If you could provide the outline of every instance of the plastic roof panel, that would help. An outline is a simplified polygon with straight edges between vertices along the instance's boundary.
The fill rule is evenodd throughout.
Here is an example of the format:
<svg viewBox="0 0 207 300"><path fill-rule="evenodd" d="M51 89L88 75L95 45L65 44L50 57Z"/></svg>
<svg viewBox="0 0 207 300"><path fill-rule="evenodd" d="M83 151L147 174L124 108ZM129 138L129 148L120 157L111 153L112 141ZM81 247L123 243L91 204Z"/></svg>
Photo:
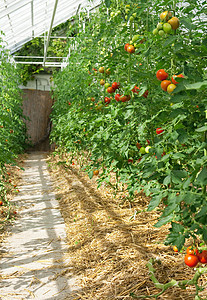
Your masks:
<svg viewBox="0 0 207 300"><path fill-rule="evenodd" d="M7 45L7 48L13 53L21 48L23 45L34 37L41 35L44 33L49 31L56 1L57 1L57 6L55 16L53 21L52 28L66 21L76 14L79 7L84 8L91 9L101 3L101 0L87 1L89 0L2 0L0 3L0 30L5 34L4 39Z"/></svg>

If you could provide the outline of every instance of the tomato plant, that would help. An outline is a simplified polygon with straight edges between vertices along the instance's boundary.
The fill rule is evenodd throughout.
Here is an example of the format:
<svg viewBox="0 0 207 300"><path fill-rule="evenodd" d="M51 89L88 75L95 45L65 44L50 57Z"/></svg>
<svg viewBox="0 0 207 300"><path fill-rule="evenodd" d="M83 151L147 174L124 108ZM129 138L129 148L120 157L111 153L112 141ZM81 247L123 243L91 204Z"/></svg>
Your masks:
<svg viewBox="0 0 207 300"><path fill-rule="evenodd" d="M7 181L10 183L11 180L7 179L11 174L5 170L9 164L15 165L16 164L15 160L17 156L17 154L22 152L28 144L26 134L25 117L23 116L21 91L19 85L21 82L17 69L10 62L10 57L7 50L3 46L3 41L0 36L0 60L1 64L0 73L0 195L1 203L9 205L6 195Z"/></svg>
<svg viewBox="0 0 207 300"><path fill-rule="evenodd" d="M107 7L103 2L95 13L90 14L90 21L84 11L81 19L86 21L84 31L81 22L74 22L73 29L77 34L73 39L69 39L67 46L71 53L67 67L55 75L53 92L55 101L52 114L53 126L51 138L62 151L70 152L75 156L87 153L91 161L85 162L88 174L92 178L94 169L99 169L98 185L105 181L110 181L110 171L114 171L120 183L126 184L130 198L136 193L143 192L151 198L148 208L149 212L168 201L154 227L158 227L170 223L170 229L165 244L177 245L179 252L187 240L199 238L207 244L206 213L207 209L206 202L207 169L206 154L207 149L206 126L207 93L206 88L206 66L202 57L206 57L206 25L202 18L203 10L197 10L195 1L188 2L186 6L181 5L181 1L151 1L146 2L138 1L139 9L130 0L125 4L120 1L111 0ZM105 102L106 95L116 93L108 106ZM159 23L157 31L163 31L162 35L153 35L154 25ZM131 44L136 50L132 56L126 51ZM106 89L99 85L101 79L110 84ZM119 93L116 92L115 84L120 82ZM125 7L131 4L129 11L125 14ZM150 140L150 149L147 148L147 140ZM133 164L128 164L128 159L133 159ZM172 32L164 32L172 26ZM73 142L81 139L81 144ZM66 105L70 98L71 106ZM78 46L79 52L74 51ZM87 101L93 97L94 101Z"/></svg>

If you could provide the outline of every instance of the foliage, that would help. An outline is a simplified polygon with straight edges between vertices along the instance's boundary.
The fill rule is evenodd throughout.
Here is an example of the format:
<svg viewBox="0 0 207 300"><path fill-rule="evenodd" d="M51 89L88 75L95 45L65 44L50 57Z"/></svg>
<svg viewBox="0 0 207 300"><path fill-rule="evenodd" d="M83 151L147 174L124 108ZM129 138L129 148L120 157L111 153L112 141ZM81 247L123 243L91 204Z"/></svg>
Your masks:
<svg viewBox="0 0 207 300"><path fill-rule="evenodd" d="M119 1L105 1L89 18L84 10L81 15L81 22L76 21L70 29L77 33L73 39L69 39L67 47L71 49L71 54L67 68L54 76L55 87L53 91L55 100L52 117L53 123L52 139L61 149L76 154L88 152L90 161L86 168L89 176L93 176L93 169L101 169L99 184L104 181L109 182L111 170L115 171L120 182L127 184L129 194L132 198L134 193L142 190L152 199L147 210L159 209L163 212L155 226L160 227L165 224L172 223L166 243L177 245L179 251L190 237L196 240L201 240L207 243L207 216L206 187L207 181L206 126L207 94L206 90L207 80L205 59L207 38L204 12L200 8L206 1L170 1ZM170 9L180 20L180 26L177 30L163 36L155 35L152 32L159 20L160 12ZM169 80L175 74L184 74L184 78L175 79L179 82L173 93L169 94L161 89L155 73L160 69L164 69L169 75ZM111 96L100 83L101 78L109 83L120 82L121 87L117 93L131 96L131 100L125 103L111 99L110 105L103 102L106 96ZM134 44L136 51L131 55L123 48L126 43ZM137 141L144 148L150 143L149 153L141 154L137 147ZM97 70L103 66L111 71L102 73ZM138 94L131 92L135 85L140 87ZM156 128L162 128L165 132L156 135Z"/></svg>
<svg viewBox="0 0 207 300"><path fill-rule="evenodd" d="M14 66L10 61L11 59L9 55L3 46L3 41L0 37L0 201L5 200L6 195L5 192L5 187L8 176L6 172L6 165L15 163L15 159L17 154L23 151L26 144L26 127L24 122L24 118L22 110L22 103L21 90L19 89L20 79L17 71Z"/></svg>

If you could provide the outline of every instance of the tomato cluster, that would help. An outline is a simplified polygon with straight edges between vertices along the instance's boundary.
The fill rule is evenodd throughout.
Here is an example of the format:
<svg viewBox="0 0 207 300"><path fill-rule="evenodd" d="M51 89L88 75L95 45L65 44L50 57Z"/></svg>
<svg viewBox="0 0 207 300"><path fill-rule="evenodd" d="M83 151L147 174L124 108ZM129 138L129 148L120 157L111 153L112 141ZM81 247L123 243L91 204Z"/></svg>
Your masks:
<svg viewBox="0 0 207 300"><path fill-rule="evenodd" d="M163 69L159 69L156 74L157 79L161 81L161 87L162 89L170 94L173 92L176 87L176 85L180 82L178 82L174 79L179 78L184 78L184 74L174 75L171 78L171 80L167 80L168 76L169 76L167 72Z"/></svg>
<svg viewBox="0 0 207 300"><path fill-rule="evenodd" d="M203 264L207 264L207 250L203 250L200 252L199 253L198 249L194 248L190 246L191 247L188 247L186 252L187 252L184 258L184 261L187 266L191 267L195 267L199 262Z"/></svg>
<svg viewBox="0 0 207 300"><path fill-rule="evenodd" d="M170 34L174 32L172 31L178 29L178 28L180 24L179 20L177 17L173 16L171 11L165 11L160 14L160 18L161 22L158 23L156 28L153 30L153 34L156 35L164 36L166 34Z"/></svg>

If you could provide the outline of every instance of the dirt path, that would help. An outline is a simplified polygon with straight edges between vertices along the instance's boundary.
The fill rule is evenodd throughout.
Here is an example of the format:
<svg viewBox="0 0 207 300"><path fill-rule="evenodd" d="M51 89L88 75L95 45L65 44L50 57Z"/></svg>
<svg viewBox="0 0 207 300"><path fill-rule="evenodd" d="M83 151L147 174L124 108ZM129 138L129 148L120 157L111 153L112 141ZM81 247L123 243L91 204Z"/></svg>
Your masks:
<svg viewBox="0 0 207 300"><path fill-rule="evenodd" d="M28 155L25 165L25 170L23 174L22 183L19 188L20 192L13 200L21 209L20 214L11 230L11 234L5 241L3 248L4 255L0 262L0 299L39 299L37 300L74 299L72 293L79 288L75 286L75 278L69 274L70 270L68 256L66 259L67 246L65 241L66 237L64 221L60 213L59 206L52 189L50 178L47 168L45 154L36 152Z"/></svg>

